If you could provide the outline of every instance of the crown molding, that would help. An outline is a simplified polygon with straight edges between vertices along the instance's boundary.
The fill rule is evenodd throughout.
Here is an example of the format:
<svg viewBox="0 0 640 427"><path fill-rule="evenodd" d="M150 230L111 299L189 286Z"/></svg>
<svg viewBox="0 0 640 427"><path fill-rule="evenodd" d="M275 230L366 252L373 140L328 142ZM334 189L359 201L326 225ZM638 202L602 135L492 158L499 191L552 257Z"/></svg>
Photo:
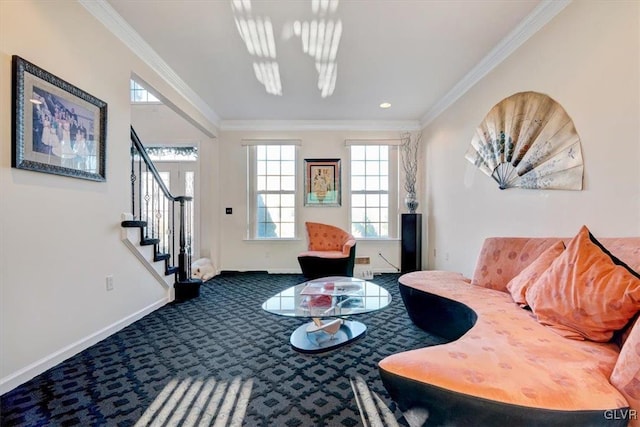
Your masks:
<svg viewBox="0 0 640 427"><path fill-rule="evenodd" d="M336 120L222 120L201 97L190 88L132 27L104 0L77 0L80 4L128 47L175 90L190 103L219 130L230 131L312 131L320 130L329 131L339 130L358 131L410 131L419 130L429 124L510 55L527 40L570 4L572 0L544 0L502 40L469 72L426 112L420 121L409 120L389 121L363 120L346 121Z"/></svg>
<svg viewBox="0 0 640 427"><path fill-rule="evenodd" d="M503 39L468 73L447 93L427 111L420 121L422 128L428 125L436 118L469 90L492 70L510 56L513 52L570 4L572 0L544 0Z"/></svg>
<svg viewBox="0 0 640 427"><path fill-rule="evenodd" d="M379 121L373 120L350 120L346 121L342 120L223 120L220 124L220 130L225 131L412 131L420 129L420 122L412 120L401 121L403 120L393 121L383 120Z"/></svg>
<svg viewBox="0 0 640 427"><path fill-rule="evenodd" d="M215 127L219 126L220 118L202 98L190 88L138 33L104 0L77 0L81 5L117 37L175 90L190 103L212 123Z"/></svg>

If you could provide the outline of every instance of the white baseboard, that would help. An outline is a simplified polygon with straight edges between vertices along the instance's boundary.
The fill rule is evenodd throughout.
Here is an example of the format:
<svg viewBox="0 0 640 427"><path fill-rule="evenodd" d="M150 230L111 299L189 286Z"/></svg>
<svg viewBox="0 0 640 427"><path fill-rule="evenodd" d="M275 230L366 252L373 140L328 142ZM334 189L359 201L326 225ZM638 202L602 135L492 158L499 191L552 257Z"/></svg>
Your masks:
<svg viewBox="0 0 640 427"><path fill-rule="evenodd" d="M374 276L375 274L392 273L400 273L396 269L388 267L384 268L373 269Z"/></svg>
<svg viewBox="0 0 640 427"><path fill-rule="evenodd" d="M0 379L0 395L12 390L20 385L82 351L108 337L152 312L165 305L169 302L169 298L166 297L104 328L53 353L23 368L18 371Z"/></svg>
<svg viewBox="0 0 640 427"><path fill-rule="evenodd" d="M269 269L266 271L270 274L302 274L300 268L277 268L273 269Z"/></svg>

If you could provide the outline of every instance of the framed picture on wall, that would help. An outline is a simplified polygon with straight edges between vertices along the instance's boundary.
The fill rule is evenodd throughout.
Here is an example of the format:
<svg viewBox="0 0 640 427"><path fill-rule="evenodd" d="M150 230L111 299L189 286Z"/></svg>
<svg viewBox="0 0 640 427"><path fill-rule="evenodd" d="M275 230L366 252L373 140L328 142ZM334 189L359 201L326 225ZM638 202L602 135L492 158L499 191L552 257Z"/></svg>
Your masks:
<svg viewBox="0 0 640 427"><path fill-rule="evenodd" d="M107 104L100 100L18 56L14 55L12 59L12 167L97 181L105 181Z"/></svg>
<svg viewBox="0 0 640 427"><path fill-rule="evenodd" d="M341 170L340 159L305 159L305 198L304 202L305 206L313 206L332 207L341 206Z"/></svg>

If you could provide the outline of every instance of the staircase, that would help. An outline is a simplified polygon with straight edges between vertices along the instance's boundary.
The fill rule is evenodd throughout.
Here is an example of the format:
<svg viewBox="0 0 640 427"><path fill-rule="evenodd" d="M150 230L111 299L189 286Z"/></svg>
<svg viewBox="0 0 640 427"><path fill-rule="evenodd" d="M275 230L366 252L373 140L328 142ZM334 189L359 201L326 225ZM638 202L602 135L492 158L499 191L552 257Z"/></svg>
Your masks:
<svg viewBox="0 0 640 427"><path fill-rule="evenodd" d="M172 280L176 301L184 301L199 296L202 280L191 277L191 232L190 222L193 199L187 196L172 196L146 151L135 131L131 126L131 189L132 199L131 214L125 214L121 223L123 230L123 241L131 240L128 230L139 229L139 247L135 248L130 244L131 249L137 251L136 255L155 276L164 283L169 285ZM152 247L151 254L144 250L145 247ZM157 263L163 266L157 269Z"/></svg>

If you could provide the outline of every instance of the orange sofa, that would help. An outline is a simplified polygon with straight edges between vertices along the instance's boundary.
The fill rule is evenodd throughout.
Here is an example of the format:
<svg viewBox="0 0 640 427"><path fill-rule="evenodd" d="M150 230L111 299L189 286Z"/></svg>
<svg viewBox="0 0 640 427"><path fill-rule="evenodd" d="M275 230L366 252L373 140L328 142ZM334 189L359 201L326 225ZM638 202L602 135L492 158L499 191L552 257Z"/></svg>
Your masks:
<svg viewBox="0 0 640 427"><path fill-rule="evenodd" d="M446 338L448 343L394 354L379 361L379 370L384 385L412 425L487 425L542 426L639 425L640 397L640 323L637 312L606 342L597 342L567 333L536 313L541 304L529 309L514 301L512 284L524 277L531 280L526 296L536 297L536 279L543 282L561 269L559 257L544 261L551 265L534 274L524 271L533 268L533 264L559 242L561 254L567 253L575 239L543 238L489 238L484 242L472 280L457 273L441 271L422 271L405 274L399 278L399 288L410 318L420 328ZM611 268L625 267L630 274L629 283L640 277L640 238L599 239L604 253L621 262ZM631 307L638 304L638 287L622 293ZM591 286L589 280L574 274L582 285ZM580 320L581 313L577 310L567 316ZM623 311L619 306L609 306L608 311ZM581 259L589 265L594 263L589 259ZM598 303L599 298L588 298Z"/></svg>

